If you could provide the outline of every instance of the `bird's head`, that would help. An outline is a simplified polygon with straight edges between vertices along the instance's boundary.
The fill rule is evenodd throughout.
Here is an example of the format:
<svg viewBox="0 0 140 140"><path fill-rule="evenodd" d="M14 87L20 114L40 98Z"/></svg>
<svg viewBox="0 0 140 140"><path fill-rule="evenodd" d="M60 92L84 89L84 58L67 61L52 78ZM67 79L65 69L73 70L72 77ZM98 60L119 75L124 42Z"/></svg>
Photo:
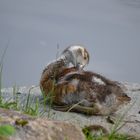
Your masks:
<svg viewBox="0 0 140 140"><path fill-rule="evenodd" d="M70 63L74 65L75 67L79 69L83 69L89 62L89 54L85 48L83 46L79 45L74 45L70 46L63 51L62 54L65 55L66 58L68 63L70 64Z"/></svg>

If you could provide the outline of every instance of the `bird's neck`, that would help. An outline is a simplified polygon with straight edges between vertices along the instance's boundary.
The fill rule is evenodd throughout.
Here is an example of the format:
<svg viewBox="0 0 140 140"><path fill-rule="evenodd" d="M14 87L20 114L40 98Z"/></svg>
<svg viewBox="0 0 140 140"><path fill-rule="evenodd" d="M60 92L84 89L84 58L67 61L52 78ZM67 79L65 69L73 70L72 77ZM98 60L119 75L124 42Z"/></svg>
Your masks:
<svg viewBox="0 0 140 140"><path fill-rule="evenodd" d="M66 53L62 54L59 58L58 57L56 61L63 61L65 66L69 66L70 62L70 57L68 53Z"/></svg>

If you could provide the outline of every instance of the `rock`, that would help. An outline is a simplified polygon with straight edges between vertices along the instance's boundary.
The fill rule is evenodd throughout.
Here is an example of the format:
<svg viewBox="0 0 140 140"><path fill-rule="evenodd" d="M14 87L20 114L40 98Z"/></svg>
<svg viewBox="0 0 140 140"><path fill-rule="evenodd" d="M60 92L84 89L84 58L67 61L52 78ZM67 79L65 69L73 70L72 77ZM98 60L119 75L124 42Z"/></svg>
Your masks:
<svg viewBox="0 0 140 140"><path fill-rule="evenodd" d="M44 119L39 118L35 118L18 112L4 109L0 109L0 124L9 124L13 125L16 129L16 134L12 136L10 136L9 140L67 140L65 139L72 140L85 140L85 137L80 128L72 124L67 122L57 121L53 121L43 118Z"/></svg>
<svg viewBox="0 0 140 140"><path fill-rule="evenodd" d="M20 87L18 91L18 92L22 94L18 94L18 97L21 105L26 103L28 94L29 92L30 91L30 97L33 102L35 102L38 98L39 102L39 112L41 113L41 117L46 118L57 121L66 121L81 127L92 125L101 125L108 130L108 132L112 131L112 130L116 125L117 121L120 119L118 126L116 129L118 133L125 134L133 135L139 138L140 138L140 92L140 84L137 84L123 83L126 88L126 91L127 93L132 99L130 103L121 107L116 113L111 116L109 116L109 120L108 121L108 116L87 116L82 114L67 112L62 112L56 111L52 109L49 109L49 106L45 105L42 103L43 99L39 87L32 88L32 90L29 90L31 87ZM3 94L3 97L7 100L11 97L13 96L12 89L13 88L7 88L9 89L4 89L2 90ZM45 113L44 111L45 109Z"/></svg>

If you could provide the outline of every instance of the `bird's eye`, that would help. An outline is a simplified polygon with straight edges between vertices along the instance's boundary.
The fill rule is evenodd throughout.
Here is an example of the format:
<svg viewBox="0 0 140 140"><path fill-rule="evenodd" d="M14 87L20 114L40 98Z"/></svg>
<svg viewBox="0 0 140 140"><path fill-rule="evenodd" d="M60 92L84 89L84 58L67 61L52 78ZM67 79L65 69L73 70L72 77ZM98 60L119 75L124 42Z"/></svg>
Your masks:
<svg viewBox="0 0 140 140"><path fill-rule="evenodd" d="M85 61L87 58L85 55L84 57Z"/></svg>

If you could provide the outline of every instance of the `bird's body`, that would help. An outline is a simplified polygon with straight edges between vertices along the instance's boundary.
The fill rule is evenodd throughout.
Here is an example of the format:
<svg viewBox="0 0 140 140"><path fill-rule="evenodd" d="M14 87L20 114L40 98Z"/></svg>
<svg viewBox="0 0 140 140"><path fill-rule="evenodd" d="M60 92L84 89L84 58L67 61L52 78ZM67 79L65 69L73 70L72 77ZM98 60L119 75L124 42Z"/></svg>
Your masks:
<svg viewBox="0 0 140 140"><path fill-rule="evenodd" d="M69 109L68 106L69 104L70 106L77 103L79 104L70 110L73 111L77 111L88 114L105 115L107 115L113 113L118 110L121 105L127 103L131 100L130 97L127 96L124 90L125 89L122 84L119 83L115 81L113 81L99 74L93 72L87 71L74 71L76 72L71 72L67 74L58 82L57 86L60 84L67 82L75 87L75 92L67 94L66 96L63 96L63 98L62 102L66 104L67 104L67 109ZM63 106L62 108L58 108L62 110L63 110ZM88 109L86 110L85 111L85 106Z"/></svg>

